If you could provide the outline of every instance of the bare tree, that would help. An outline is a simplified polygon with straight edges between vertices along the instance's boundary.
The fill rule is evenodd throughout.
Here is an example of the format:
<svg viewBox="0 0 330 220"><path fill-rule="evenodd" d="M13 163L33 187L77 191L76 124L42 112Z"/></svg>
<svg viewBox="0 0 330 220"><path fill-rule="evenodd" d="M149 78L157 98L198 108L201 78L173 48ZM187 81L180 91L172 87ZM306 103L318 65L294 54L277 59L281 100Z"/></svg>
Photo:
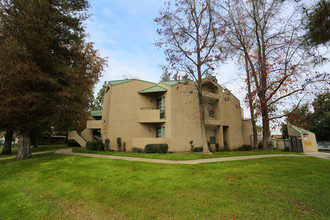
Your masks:
<svg viewBox="0 0 330 220"><path fill-rule="evenodd" d="M205 133L205 119L203 114L203 110L202 79L213 71L215 66L221 59L223 47L220 40L224 33L224 23L221 18L219 11L215 8L216 4L216 0L175 0L173 7L170 2L166 2L164 7L160 12L160 16L154 20L162 27L156 31L162 38L155 44L160 48L164 46L167 59L169 63L169 68L176 71L176 76L182 76L193 80L197 89L199 108L201 131L204 153L209 153Z"/></svg>
<svg viewBox="0 0 330 220"><path fill-rule="evenodd" d="M250 106L256 106L259 114L262 116L263 138L263 148L268 148L268 143L270 135L270 121L284 116L279 111L279 105L284 101L296 96L294 100L299 100L303 92L309 86L314 83L327 81L329 77L327 74L320 74L311 72L312 60L308 53L304 48L302 41L303 33L298 10L294 10L290 13L287 13L291 10L284 7L287 2L276 0L261 0L253 1L235 0L226 2L225 8L227 12L228 31L227 40L231 45L233 50L237 52L243 58L242 66L245 66L248 72L247 77L251 85L251 91L247 94L251 100Z"/></svg>

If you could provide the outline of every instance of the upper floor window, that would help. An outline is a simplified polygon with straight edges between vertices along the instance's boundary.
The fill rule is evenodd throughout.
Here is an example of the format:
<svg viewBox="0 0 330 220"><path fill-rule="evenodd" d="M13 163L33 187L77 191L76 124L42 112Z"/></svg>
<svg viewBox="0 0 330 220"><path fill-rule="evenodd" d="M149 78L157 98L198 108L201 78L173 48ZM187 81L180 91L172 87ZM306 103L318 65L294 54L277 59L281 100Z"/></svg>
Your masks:
<svg viewBox="0 0 330 220"><path fill-rule="evenodd" d="M157 109L161 110L160 111L160 118L165 118L165 107L166 109L165 100L165 96L163 97L158 99L157 102Z"/></svg>
<svg viewBox="0 0 330 220"><path fill-rule="evenodd" d="M209 117L215 117L215 105L210 103L208 105L208 111Z"/></svg>

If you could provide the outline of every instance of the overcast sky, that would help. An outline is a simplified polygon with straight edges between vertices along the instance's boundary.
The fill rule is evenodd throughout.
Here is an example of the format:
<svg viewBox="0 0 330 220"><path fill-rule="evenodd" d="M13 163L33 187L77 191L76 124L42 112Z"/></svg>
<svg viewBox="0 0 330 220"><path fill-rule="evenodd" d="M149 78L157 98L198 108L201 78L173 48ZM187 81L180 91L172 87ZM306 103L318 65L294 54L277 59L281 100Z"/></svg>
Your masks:
<svg viewBox="0 0 330 220"><path fill-rule="evenodd" d="M158 66L166 63L163 50L157 48L154 44L159 37L156 32L158 26L153 20L158 14L163 5L164 0L89 0L91 7L92 16L87 23L87 32L89 35L89 41L95 42L95 48L98 49L102 57L108 57L108 62L109 66L104 73L103 76L95 89L95 93L97 93L104 81L115 80L121 79L125 76L130 76L149 81L158 82L162 73L162 69ZM220 84L225 86L230 90L241 100L241 104L245 111L245 116L249 116L243 101L245 91L243 90L244 84L239 79L240 69L234 65L234 61L221 65L221 68L217 70L218 74L217 77ZM330 64L322 69L330 70Z"/></svg>

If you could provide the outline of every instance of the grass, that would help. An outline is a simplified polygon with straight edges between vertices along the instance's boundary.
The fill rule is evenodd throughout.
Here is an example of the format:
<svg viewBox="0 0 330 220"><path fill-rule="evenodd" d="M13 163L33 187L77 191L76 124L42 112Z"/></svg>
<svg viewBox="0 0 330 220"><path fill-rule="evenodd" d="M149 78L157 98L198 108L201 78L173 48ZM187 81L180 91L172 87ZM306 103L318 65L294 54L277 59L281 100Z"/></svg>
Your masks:
<svg viewBox="0 0 330 220"><path fill-rule="evenodd" d="M78 147L74 147L72 152L81 153L88 153L105 155L120 156L134 157L147 158L157 159L174 160L189 160L202 159L217 158L224 157L247 156L256 155L279 154L298 154L293 152L273 151L241 151L219 152L215 152L211 155L200 153L170 153L166 154L150 153L142 153L120 152L113 152L95 151L91 151L85 148Z"/></svg>
<svg viewBox="0 0 330 220"><path fill-rule="evenodd" d="M34 156L30 159L18 162L7 160L0 161L0 219L156 219L274 219L329 219L330 177L330 160L309 157L288 157L268 158L195 165L173 165L136 162L51 154Z"/></svg>
<svg viewBox="0 0 330 220"><path fill-rule="evenodd" d="M66 148L69 147L65 144L58 144L56 145L39 145L39 147L34 149L32 145L31 148L30 147L32 153L36 152L49 151L55 151L62 148ZM16 156L17 152L17 146L13 146L12 149L12 155L0 155L0 160L2 158L3 158ZM2 150L1 148L0 150L0 154L1 154Z"/></svg>

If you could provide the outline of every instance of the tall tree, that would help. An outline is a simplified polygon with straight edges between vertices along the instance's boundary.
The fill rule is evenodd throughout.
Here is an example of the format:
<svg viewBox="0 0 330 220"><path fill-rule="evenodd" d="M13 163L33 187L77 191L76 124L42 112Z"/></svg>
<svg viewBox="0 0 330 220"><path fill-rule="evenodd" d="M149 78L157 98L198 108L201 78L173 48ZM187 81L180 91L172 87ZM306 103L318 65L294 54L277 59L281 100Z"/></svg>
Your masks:
<svg viewBox="0 0 330 220"><path fill-rule="evenodd" d="M13 133L15 133L11 130L7 130L5 136L5 142L2 150L1 155L7 155L12 154L11 148L12 150L12 145Z"/></svg>
<svg viewBox="0 0 330 220"><path fill-rule="evenodd" d="M330 2L327 0L319 0L317 4L313 7L308 9L305 9L305 27L307 31L305 37L309 45L315 46L318 45L329 45L330 35L330 21L329 17L330 13Z"/></svg>
<svg viewBox="0 0 330 220"><path fill-rule="evenodd" d="M282 13L284 6L282 1L274 0L264 0L252 1L236 0L227 2L225 7L227 12L228 24L228 36L227 40L232 45L232 49L240 54L248 60L250 78L253 80L253 89L251 94L257 107L258 113L262 116L263 138L263 148L268 148L268 143L270 135L270 121L285 116L279 111L279 105L296 94L296 100L300 100L300 96L307 87L314 83L327 81L329 77L327 74L320 74L310 71L312 60L305 49L301 40L303 35L303 28L299 19L298 10L294 10L290 15Z"/></svg>
<svg viewBox="0 0 330 220"><path fill-rule="evenodd" d="M318 95L314 100L312 104L313 106L314 111L312 115L311 116L312 131L316 134L316 137L318 141L330 141L330 92L328 91L326 92Z"/></svg>
<svg viewBox="0 0 330 220"><path fill-rule="evenodd" d="M169 2L165 3L165 7L160 12L160 16L154 20L162 27L156 31L162 38L155 44L159 47L165 47L165 54L169 63L169 67L177 72L176 76L182 75L184 77L192 79L195 83L199 105L200 121L201 133L203 145L203 152L209 153L205 132L205 118L203 112L203 108L204 102L202 93L203 85L202 78L213 71L215 65L220 62L223 46L221 43L221 38L224 34L223 22L218 22L221 17L215 8L216 4L216 0L176 0L173 5Z"/></svg>
<svg viewBox="0 0 330 220"><path fill-rule="evenodd" d="M165 66L164 68L163 66L163 72L160 78L161 83L163 81L170 81L171 79L171 74L168 69L169 68Z"/></svg>
<svg viewBox="0 0 330 220"><path fill-rule="evenodd" d="M32 129L39 125L55 126L60 129L64 129L70 126L85 114L87 114L88 106L92 99L92 90L94 85L98 80L105 64L105 60L99 57L97 51L93 49L93 44L84 42L85 36L83 22L88 17L87 10L89 6L87 0L80 0L76 1L64 0L53 1L49 0L39 1L5 0L0 2L0 73L1 78L0 99L0 121L20 131L20 140L16 160L22 160L30 157L30 137Z"/></svg>
<svg viewBox="0 0 330 220"><path fill-rule="evenodd" d="M294 125L307 130L311 130L312 126L313 127L311 119L312 118L312 114L309 109L309 105L307 103L300 106L293 106L291 110L289 110L285 111L285 117L286 115L285 122L284 124L283 122L281 129L283 138L288 138L288 134L287 125L288 123L292 125Z"/></svg>
<svg viewBox="0 0 330 220"><path fill-rule="evenodd" d="M108 83L106 80L103 84L102 88L99 91L96 98L95 99L94 103L94 107L99 110L102 110L103 106L103 102L104 96L105 95Z"/></svg>

